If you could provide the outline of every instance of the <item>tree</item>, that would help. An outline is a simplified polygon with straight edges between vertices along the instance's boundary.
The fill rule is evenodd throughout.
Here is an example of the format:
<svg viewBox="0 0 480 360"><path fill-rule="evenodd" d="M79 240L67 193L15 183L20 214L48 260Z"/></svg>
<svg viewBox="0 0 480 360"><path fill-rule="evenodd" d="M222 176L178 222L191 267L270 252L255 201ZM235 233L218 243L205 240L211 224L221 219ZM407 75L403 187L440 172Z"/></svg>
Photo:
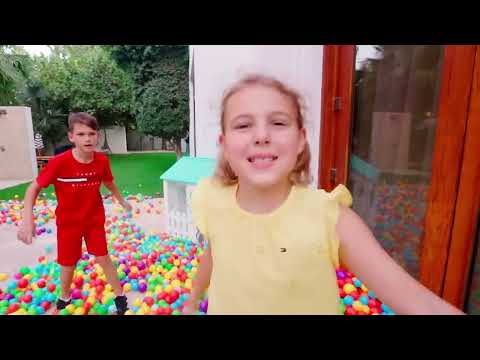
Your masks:
<svg viewBox="0 0 480 360"><path fill-rule="evenodd" d="M22 49L16 46L0 45L0 105L16 105L17 103L16 98L17 92L23 85L26 77L25 70L25 61L29 58Z"/></svg>
<svg viewBox="0 0 480 360"><path fill-rule="evenodd" d="M182 45L115 45L104 47L110 52L117 63L130 74L135 83L135 101L134 112L136 116L136 121L139 131L147 135L158 136L174 142L177 156L181 157L181 139L187 137L189 124L188 89L188 46Z"/></svg>
<svg viewBox="0 0 480 360"><path fill-rule="evenodd" d="M67 113L73 111L84 111L95 115L104 131L106 127L114 125L130 126L134 121L132 114L134 94L133 83L127 73L116 64L105 50L98 46L86 46L59 46L52 47L52 54L47 58L39 58L37 64L37 76L50 100L49 104L60 113ZM105 142L104 147L110 150L105 130Z"/></svg>

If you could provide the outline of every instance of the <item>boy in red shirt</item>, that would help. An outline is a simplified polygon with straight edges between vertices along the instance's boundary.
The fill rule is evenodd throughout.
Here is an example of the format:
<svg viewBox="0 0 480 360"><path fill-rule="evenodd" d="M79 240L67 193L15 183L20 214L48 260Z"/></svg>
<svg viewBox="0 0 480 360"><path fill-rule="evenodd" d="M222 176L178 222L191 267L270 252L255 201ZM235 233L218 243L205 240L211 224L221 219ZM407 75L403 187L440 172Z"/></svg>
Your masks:
<svg viewBox="0 0 480 360"><path fill-rule="evenodd" d="M41 188L54 184L58 204L56 210L57 236L57 260L61 267L61 295L57 302L57 311L64 308L71 302L70 291L75 267L82 254L82 239L86 242L88 252L96 257L97 263L103 268L104 272L116 295L115 302L118 314L122 315L128 310L127 299L124 295L115 267L108 253L106 236L104 227L105 219L105 213L100 188L102 182L125 209L131 211L132 207L120 194L112 176L108 157L101 153L95 151L98 139L98 123L94 117L86 113L70 113L68 121L69 127L68 136L70 141L74 144L74 148L52 158L44 169L28 188L25 195L23 221L18 233L18 239L27 244L31 244L35 231L33 216L33 206Z"/></svg>

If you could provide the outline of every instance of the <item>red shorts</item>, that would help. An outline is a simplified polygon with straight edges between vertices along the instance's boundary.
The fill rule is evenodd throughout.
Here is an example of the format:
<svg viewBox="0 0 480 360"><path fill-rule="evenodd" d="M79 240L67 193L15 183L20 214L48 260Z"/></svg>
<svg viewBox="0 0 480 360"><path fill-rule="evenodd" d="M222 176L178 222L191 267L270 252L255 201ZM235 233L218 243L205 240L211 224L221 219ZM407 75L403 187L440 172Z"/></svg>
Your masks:
<svg viewBox="0 0 480 360"><path fill-rule="evenodd" d="M75 266L82 255L82 240L85 240L88 253L95 256L104 256L108 255L107 243L104 225L95 225L85 229L72 226L59 226L57 229L57 262L63 266Z"/></svg>

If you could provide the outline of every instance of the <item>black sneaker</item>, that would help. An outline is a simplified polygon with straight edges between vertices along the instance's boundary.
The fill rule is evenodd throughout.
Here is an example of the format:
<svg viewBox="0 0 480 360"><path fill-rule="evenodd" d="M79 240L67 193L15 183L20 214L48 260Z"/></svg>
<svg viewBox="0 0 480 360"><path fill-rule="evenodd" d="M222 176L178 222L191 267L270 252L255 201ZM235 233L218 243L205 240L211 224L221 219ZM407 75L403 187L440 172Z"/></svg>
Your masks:
<svg viewBox="0 0 480 360"><path fill-rule="evenodd" d="M120 315L124 315L125 313L128 309L128 306L127 297L123 295L121 296L117 296L114 300L117 310L117 314Z"/></svg>
<svg viewBox="0 0 480 360"><path fill-rule="evenodd" d="M56 307L58 311L65 309L66 307L67 306L71 304L71 299L70 299L67 301L65 301L60 298L59 297L56 303Z"/></svg>

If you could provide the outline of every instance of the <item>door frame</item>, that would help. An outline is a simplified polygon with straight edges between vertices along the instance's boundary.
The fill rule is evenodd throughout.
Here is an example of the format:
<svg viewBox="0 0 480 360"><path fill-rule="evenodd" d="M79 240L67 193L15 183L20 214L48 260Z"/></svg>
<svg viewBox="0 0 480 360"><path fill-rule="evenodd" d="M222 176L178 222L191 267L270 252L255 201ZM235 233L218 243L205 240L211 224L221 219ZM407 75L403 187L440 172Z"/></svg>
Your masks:
<svg viewBox="0 0 480 360"><path fill-rule="evenodd" d="M464 213L472 214L478 206L478 196L473 199L467 188L478 178L478 165L468 163L464 161L474 161L476 151L470 151L469 147L479 146L473 134L479 125L480 109L478 105L471 105L470 95L472 88L474 69L480 66L476 61L477 45L445 45L444 50L438 109L438 115L433 158L431 181L427 201L426 218L420 258L420 281L437 294L445 297L456 306L463 307L461 293L465 294L465 285L471 260L464 261L448 254L471 254L473 247L473 240L467 240L474 220L462 221L459 216ZM355 56L355 45L324 45L322 111L320 139L319 187L329 191L339 184L347 184L352 122L352 103ZM473 95L480 96L480 87L477 83ZM453 285L458 279L462 280L463 288ZM475 73L475 78L478 83L480 77L479 68ZM461 199L467 203L457 202L458 194L463 194ZM470 136L466 138L467 127ZM459 181L462 175L462 185Z"/></svg>

